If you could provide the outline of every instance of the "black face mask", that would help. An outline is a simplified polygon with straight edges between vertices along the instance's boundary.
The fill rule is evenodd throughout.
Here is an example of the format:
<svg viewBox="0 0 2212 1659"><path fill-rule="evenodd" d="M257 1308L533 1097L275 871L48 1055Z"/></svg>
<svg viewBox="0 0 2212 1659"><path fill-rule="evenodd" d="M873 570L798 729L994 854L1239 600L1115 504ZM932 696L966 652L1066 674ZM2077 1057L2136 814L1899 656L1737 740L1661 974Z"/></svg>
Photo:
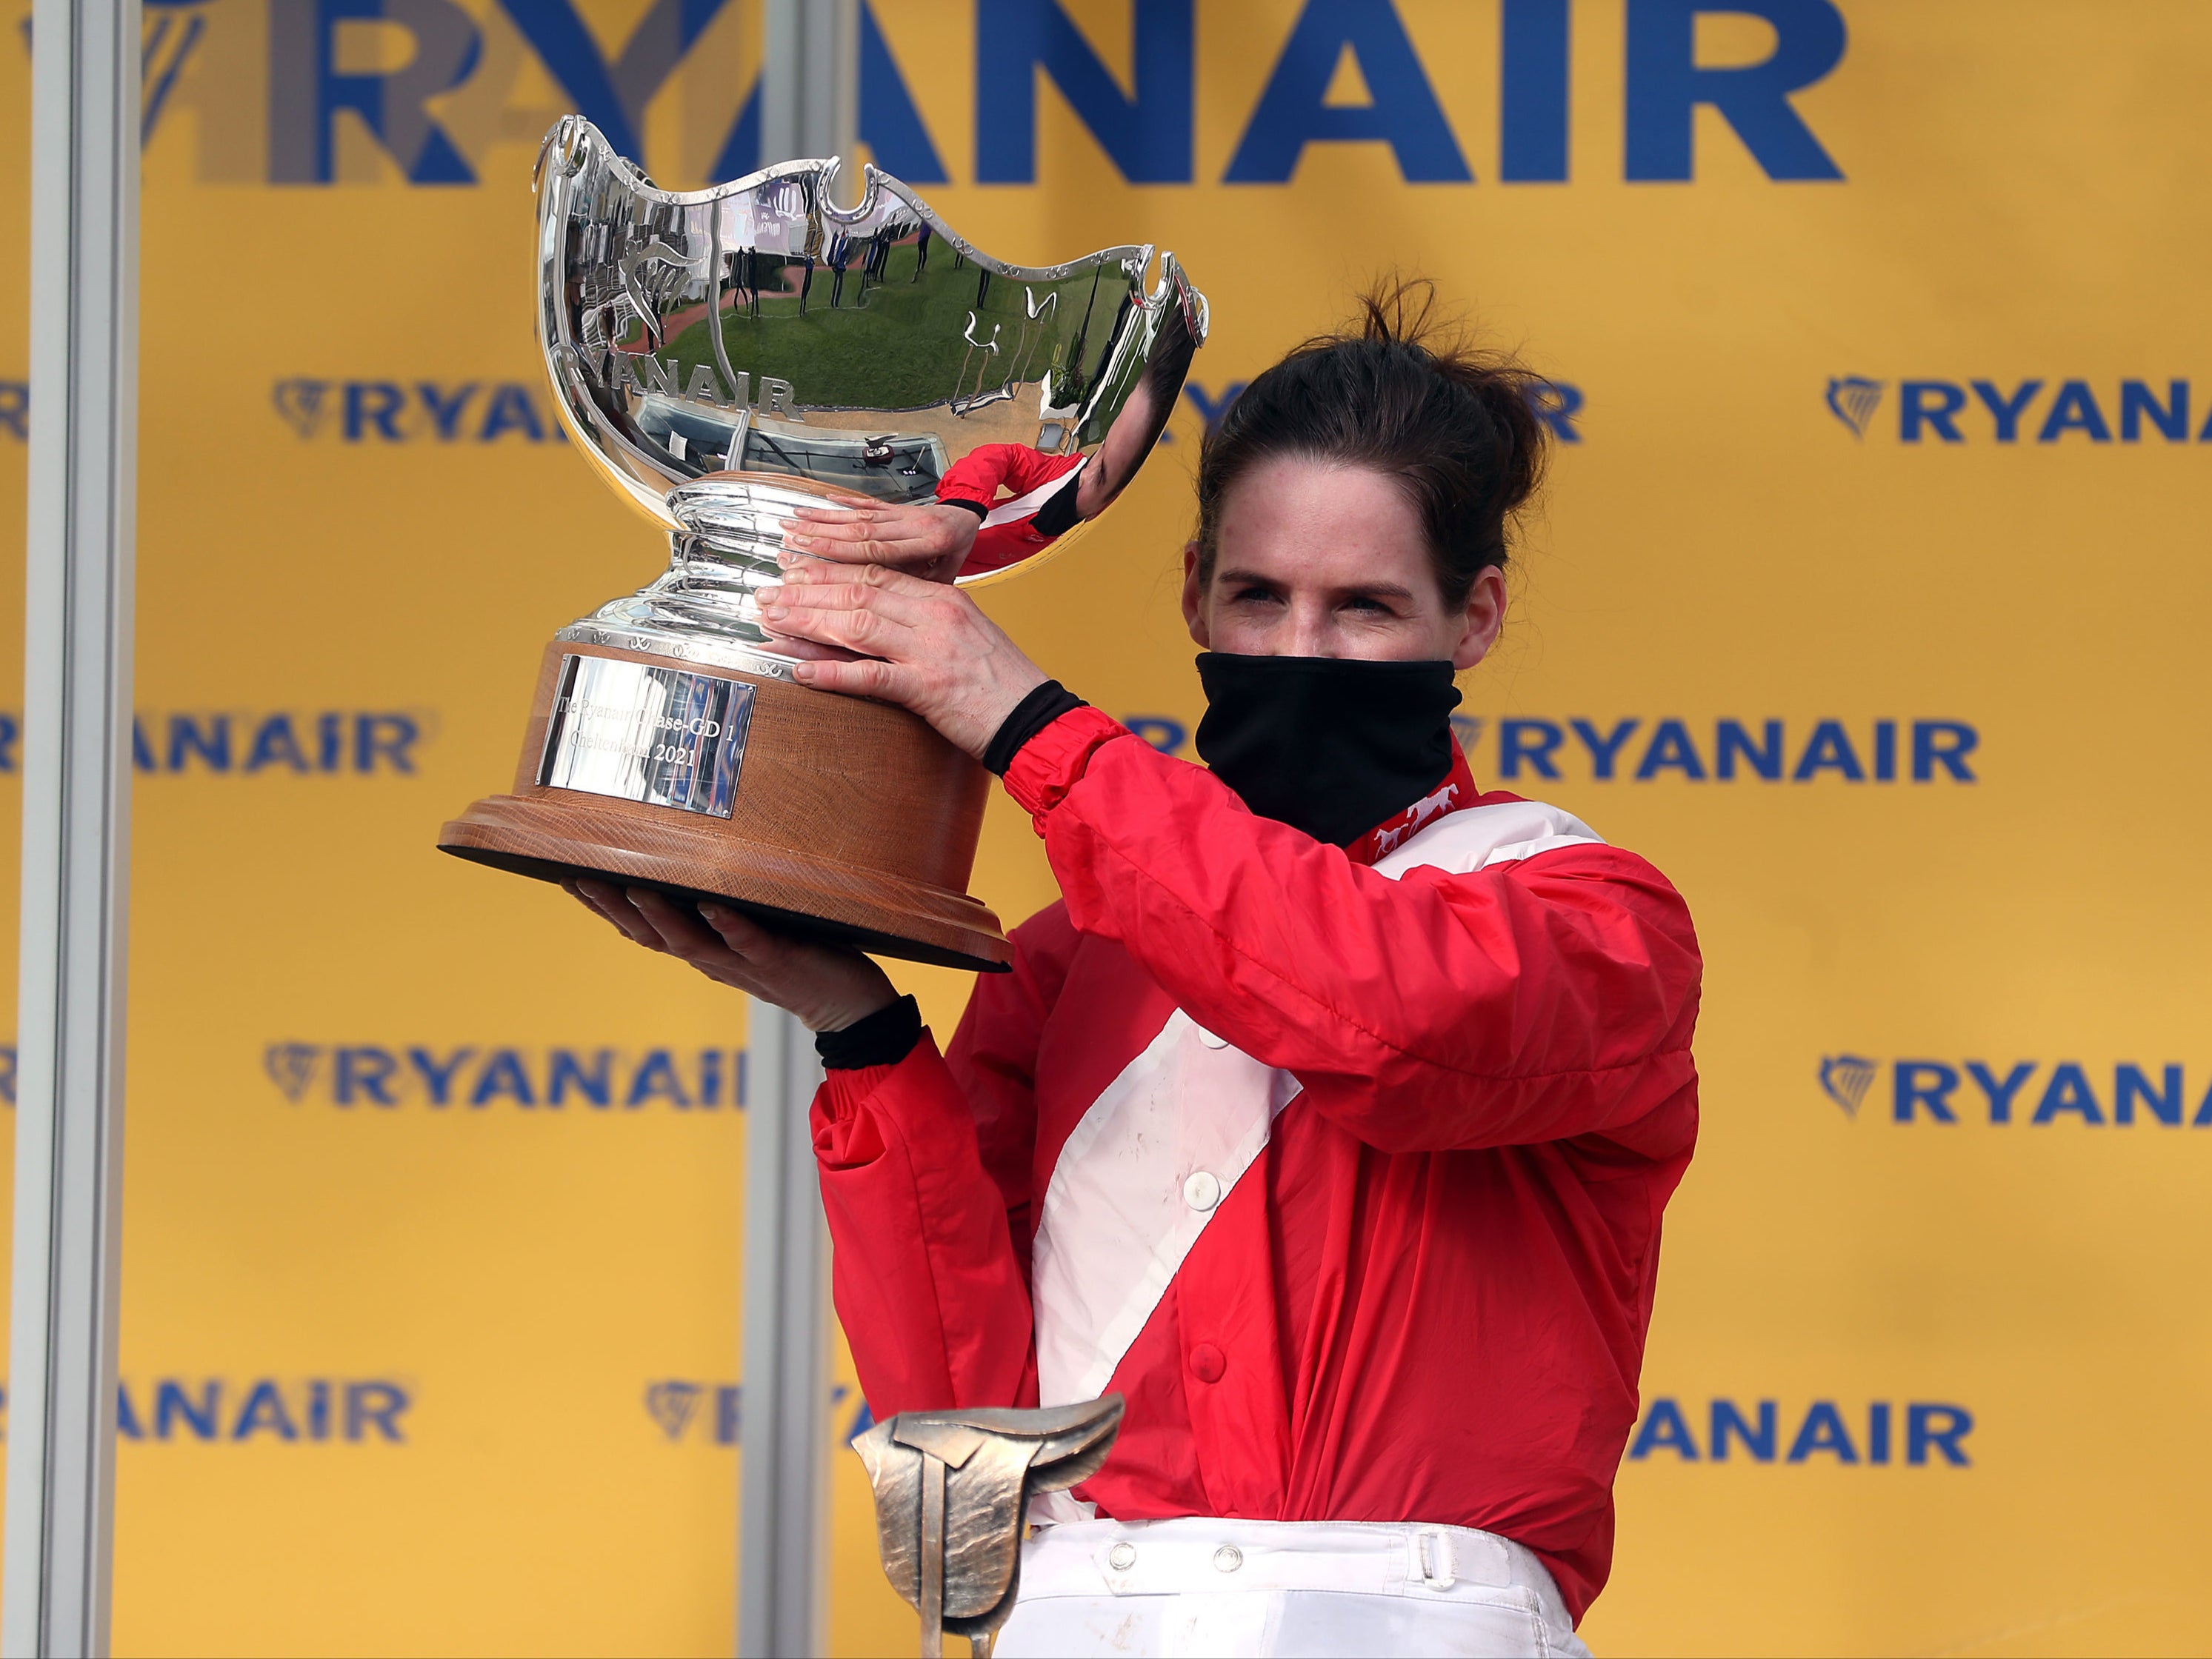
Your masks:
<svg viewBox="0 0 2212 1659"><path fill-rule="evenodd" d="M1449 661L1387 661L1208 653L1196 659L1209 707L1196 732L1196 749L1212 771L1257 814L1288 823L1325 842L1346 845L1440 786L1450 770L1455 749L1448 716L1461 701Z"/></svg>

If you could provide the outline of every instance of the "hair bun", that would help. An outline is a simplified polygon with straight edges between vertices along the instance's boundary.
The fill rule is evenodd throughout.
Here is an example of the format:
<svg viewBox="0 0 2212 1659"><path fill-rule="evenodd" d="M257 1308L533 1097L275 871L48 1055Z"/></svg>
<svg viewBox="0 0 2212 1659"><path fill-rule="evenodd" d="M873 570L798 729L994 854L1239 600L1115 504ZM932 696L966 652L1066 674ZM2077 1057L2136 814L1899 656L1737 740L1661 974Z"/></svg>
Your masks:
<svg viewBox="0 0 2212 1659"><path fill-rule="evenodd" d="M1509 354L1478 348L1460 319L1440 313L1435 284L1427 278L1394 276L1379 281L1360 295L1358 317L1343 331L1305 341L1249 386L1206 437L1198 469L1200 575L1211 580L1222 501L1237 477L1264 459L1288 454L1370 469L1397 480L1421 516L1443 598L1453 609L1464 603L1481 570L1508 562L1507 525L1540 488L1548 453L1549 432L1536 407L1551 386Z"/></svg>

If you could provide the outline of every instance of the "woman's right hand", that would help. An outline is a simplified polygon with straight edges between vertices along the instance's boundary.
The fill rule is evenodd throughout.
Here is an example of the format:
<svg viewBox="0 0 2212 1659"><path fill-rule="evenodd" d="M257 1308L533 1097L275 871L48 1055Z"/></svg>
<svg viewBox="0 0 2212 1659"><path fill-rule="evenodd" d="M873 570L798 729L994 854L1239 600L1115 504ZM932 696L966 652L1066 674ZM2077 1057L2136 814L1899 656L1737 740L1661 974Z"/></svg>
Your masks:
<svg viewBox="0 0 2212 1659"><path fill-rule="evenodd" d="M887 564L931 581L953 581L974 545L981 523L980 516L966 508L927 501L898 504L888 503L854 509L809 506L798 508L783 530L783 545L793 550L836 562Z"/></svg>
<svg viewBox="0 0 2212 1659"><path fill-rule="evenodd" d="M729 907L704 903L695 909L651 889L572 878L562 887L635 943L686 962L704 975L791 1011L813 1032L842 1030L895 1002L898 994L881 968L855 949L805 942L775 933Z"/></svg>

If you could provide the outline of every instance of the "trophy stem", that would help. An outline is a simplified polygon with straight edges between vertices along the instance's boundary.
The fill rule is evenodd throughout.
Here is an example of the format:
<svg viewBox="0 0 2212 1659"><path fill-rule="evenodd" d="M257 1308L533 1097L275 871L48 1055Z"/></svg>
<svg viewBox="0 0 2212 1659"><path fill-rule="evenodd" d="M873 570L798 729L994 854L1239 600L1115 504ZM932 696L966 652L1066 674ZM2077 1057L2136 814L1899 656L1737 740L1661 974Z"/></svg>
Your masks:
<svg viewBox="0 0 2212 1659"><path fill-rule="evenodd" d="M864 507L874 504L872 497L816 481L770 474L715 473L672 489L666 504L678 527L672 531L670 567L652 583L562 629L556 638L566 642L639 651L743 670L749 674L794 683L793 670L801 658L762 627L756 595L761 588L780 582L784 527L800 507Z"/></svg>

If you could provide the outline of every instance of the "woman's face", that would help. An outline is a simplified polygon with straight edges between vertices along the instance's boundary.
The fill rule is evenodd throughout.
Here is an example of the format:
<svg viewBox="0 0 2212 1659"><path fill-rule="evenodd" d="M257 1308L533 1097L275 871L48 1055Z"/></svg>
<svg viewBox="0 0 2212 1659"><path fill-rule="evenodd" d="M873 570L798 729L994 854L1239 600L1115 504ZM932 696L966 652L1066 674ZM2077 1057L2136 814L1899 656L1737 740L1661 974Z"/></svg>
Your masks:
<svg viewBox="0 0 2212 1659"><path fill-rule="evenodd" d="M1443 603L1418 514L1395 483L1376 471L1299 458L1279 458L1257 465L1231 486L1221 507L1215 568L1210 583L1199 584L1196 544L1186 549L1182 608L1192 638L1203 648L1224 653L1396 660L1449 660L1461 671L1480 663L1497 638L1506 603L1502 574L1493 568L1482 572L1463 606L1448 609Z"/></svg>

